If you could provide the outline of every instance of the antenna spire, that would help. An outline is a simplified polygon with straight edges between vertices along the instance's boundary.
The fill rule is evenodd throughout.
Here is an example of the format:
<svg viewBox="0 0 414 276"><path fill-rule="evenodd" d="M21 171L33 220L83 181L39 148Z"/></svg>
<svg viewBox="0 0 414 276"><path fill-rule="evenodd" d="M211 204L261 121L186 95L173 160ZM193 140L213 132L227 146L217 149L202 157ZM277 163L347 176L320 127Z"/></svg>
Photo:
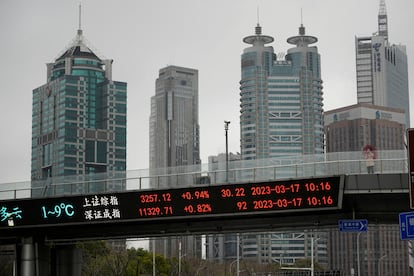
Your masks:
<svg viewBox="0 0 414 276"><path fill-rule="evenodd" d="M387 40L388 38L388 23L386 7L385 0L380 0L380 4L378 16L378 33L380 36L384 36Z"/></svg>
<svg viewBox="0 0 414 276"><path fill-rule="evenodd" d="M257 6L257 24L259 25L260 20L260 16L259 11L260 13L259 6Z"/></svg>
<svg viewBox="0 0 414 276"><path fill-rule="evenodd" d="M79 19L78 28L78 35L80 36L82 35L81 20L81 11L82 5L81 7L81 2L79 2L79 17L78 21Z"/></svg>
<svg viewBox="0 0 414 276"><path fill-rule="evenodd" d="M381 15L386 15L387 11L386 13L386 5L385 0L381 0L380 2L380 6L379 13Z"/></svg>
<svg viewBox="0 0 414 276"><path fill-rule="evenodd" d="M303 25L303 20L302 7L301 10L301 25Z"/></svg>
<svg viewBox="0 0 414 276"><path fill-rule="evenodd" d="M259 22L259 6L257 6L257 25L255 29L255 34L257 35L261 35L262 30Z"/></svg>
<svg viewBox="0 0 414 276"><path fill-rule="evenodd" d="M301 10L301 24L299 28L299 35L303 36L304 34L305 36L305 27L303 25L303 18L302 7Z"/></svg>

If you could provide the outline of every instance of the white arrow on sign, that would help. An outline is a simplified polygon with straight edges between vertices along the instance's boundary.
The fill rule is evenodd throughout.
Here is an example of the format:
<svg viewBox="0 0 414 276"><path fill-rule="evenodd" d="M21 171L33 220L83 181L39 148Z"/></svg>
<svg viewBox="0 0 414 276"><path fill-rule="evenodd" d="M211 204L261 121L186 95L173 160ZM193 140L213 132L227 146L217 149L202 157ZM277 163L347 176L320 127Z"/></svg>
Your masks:
<svg viewBox="0 0 414 276"><path fill-rule="evenodd" d="M364 221L360 221L360 226L359 231L363 231L364 230L366 226L363 222Z"/></svg>

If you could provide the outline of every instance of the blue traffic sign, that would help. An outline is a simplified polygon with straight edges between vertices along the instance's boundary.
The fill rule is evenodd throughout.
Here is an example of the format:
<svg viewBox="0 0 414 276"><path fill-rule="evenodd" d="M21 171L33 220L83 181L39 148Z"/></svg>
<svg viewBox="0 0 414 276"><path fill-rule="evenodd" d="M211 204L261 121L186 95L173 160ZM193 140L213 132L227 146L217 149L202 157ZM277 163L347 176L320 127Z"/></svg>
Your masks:
<svg viewBox="0 0 414 276"><path fill-rule="evenodd" d="M401 240L413 240L414 238L414 212L407 212L403 213L400 213L399 216L400 234Z"/></svg>
<svg viewBox="0 0 414 276"><path fill-rule="evenodd" d="M339 220L339 231L342 232L366 232L368 228L368 220L366 219L357 219L353 220Z"/></svg>

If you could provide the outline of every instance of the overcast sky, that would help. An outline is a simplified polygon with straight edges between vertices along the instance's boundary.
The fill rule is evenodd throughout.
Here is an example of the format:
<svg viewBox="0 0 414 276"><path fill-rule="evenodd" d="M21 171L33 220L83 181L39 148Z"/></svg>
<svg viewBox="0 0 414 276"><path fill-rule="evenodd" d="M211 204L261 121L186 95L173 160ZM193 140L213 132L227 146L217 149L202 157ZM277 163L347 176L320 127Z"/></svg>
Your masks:
<svg viewBox="0 0 414 276"><path fill-rule="evenodd" d="M259 20L264 34L273 36L276 40L272 44L276 53L285 52L292 46L285 41L288 37L297 35L301 19L301 8L306 33L319 39L316 45L321 56L321 67L324 90L324 109L329 110L356 103L355 56L355 36L368 36L377 31L377 16L379 8L379 0L171 0L150 0L146 1L130 0L117 1L101 0L83 0L82 5L82 28L87 39L100 54L113 60L113 80L128 82L127 168L131 170L148 168L150 98L155 92L155 80L160 69L168 65L174 65L199 69L199 120L201 132L201 157L204 164L208 157L225 151L224 120L231 121L229 133L229 151L240 152L239 104L240 54L248 45L242 42L243 37L253 34L257 21L257 7L259 7ZM0 183L30 180L32 90L46 83L46 63L53 62L75 36L78 28L78 0L0 0L0 35L1 39L0 58ZM411 73L414 63L413 0L387 0L389 36L390 43L407 45L410 82L411 106L413 107L414 78Z"/></svg>

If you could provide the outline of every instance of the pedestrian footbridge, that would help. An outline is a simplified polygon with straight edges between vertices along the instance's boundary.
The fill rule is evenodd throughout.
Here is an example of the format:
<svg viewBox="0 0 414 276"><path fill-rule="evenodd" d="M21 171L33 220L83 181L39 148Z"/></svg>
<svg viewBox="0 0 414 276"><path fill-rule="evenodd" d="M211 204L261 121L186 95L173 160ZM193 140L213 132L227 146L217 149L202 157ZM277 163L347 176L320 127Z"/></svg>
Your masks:
<svg viewBox="0 0 414 276"><path fill-rule="evenodd" d="M402 151L379 152L375 165L375 172L368 175L362 153L348 153L263 160L229 162L228 166L219 163L215 164L162 169L155 171L131 171L108 175L97 175L87 178L78 176L50 179L41 182L2 184L0 192L0 240L18 239L37 233L48 240L65 240L99 238L160 236L181 234L281 230L285 229L333 226L341 219L367 219L372 223L387 223L398 224L398 214L409 210L410 204L406 153Z"/></svg>
<svg viewBox="0 0 414 276"><path fill-rule="evenodd" d="M0 244L11 246L16 254L16 269L20 275L29 276L64 273L79 275L81 270L77 249L70 245L79 240L147 237L234 232L282 230L287 229L321 229L338 225L338 219L367 219L370 224L398 224L398 214L409 210L410 203L406 152L379 152L373 175L368 173L361 153L338 153L320 156L295 157L250 161L233 161L226 164L221 163L154 170L131 171L89 176L70 176L30 182L0 184ZM49 244L54 244L54 250L50 250Z"/></svg>

